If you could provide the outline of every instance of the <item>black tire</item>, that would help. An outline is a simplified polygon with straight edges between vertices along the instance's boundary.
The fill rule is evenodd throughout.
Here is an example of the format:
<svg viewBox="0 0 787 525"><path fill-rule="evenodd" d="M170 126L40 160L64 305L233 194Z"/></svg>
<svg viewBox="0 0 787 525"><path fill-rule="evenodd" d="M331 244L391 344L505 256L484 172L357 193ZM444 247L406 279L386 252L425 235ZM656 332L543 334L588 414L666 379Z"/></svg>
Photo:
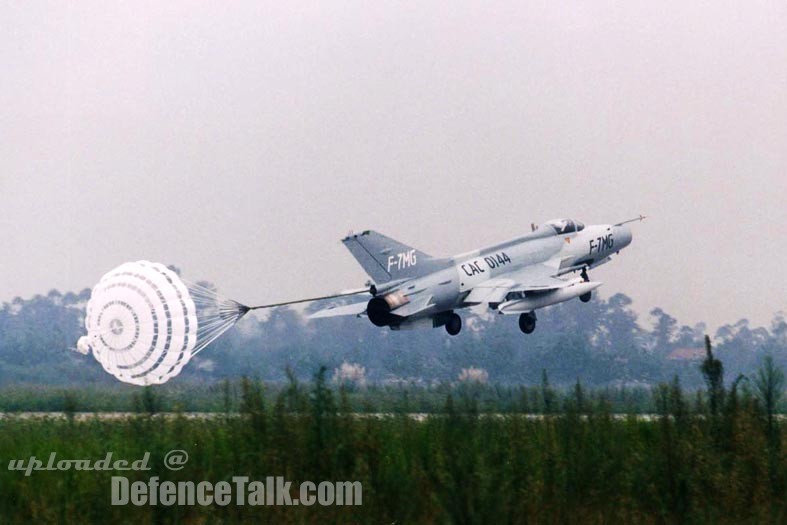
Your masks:
<svg viewBox="0 0 787 525"><path fill-rule="evenodd" d="M586 303L590 301L592 297L592 292L587 292L579 296L580 301L584 303Z"/></svg>
<svg viewBox="0 0 787 525"><path fill-rule="evenodd" d="M446 332L450 335L454 336L460 333L462 326L462 322L461 318L458 314L454 313L449 318L445 325Z"/></svg>
<svg viewBox="0 0 787 525"><path fill-rule="evenodd" d="M533 333L536 327L536 318L534 313L522 313L519 318L519 326L521 331L526 334L530 334Z"/></svg>

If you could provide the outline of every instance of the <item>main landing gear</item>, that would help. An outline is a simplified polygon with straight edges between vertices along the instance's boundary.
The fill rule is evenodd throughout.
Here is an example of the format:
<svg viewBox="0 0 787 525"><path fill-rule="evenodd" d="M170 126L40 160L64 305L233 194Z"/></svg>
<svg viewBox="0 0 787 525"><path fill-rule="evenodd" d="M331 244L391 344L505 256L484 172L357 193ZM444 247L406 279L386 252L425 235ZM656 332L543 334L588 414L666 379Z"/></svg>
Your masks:
<svg viewBox="0 0 787 525"><path fill-rule="evenodd" d="M454 336L460 333L462 326L462 320L460 316L456 313L452 313L449 317L445 325L445 329L449 335Z"/></svg>
<svg viewBox="0 0 787 525"><path fill-rule="evenodd" d="M525 313L522 313L519 318L519 326L521 331L526 334L531 334L535 330L537 318L535 312L529 312Z"/></svg>

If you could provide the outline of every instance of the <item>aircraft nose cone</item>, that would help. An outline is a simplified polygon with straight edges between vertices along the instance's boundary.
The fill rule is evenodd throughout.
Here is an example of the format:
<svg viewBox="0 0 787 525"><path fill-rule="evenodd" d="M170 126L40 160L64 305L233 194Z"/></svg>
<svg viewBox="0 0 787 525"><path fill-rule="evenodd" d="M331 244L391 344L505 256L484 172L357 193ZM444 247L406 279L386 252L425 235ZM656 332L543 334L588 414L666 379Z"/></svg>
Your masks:
<svg viewBox="0 0 787 525"><path fill-rule="evenodd" d="M632 240L632 233L630 228L624 224L620 226L615 226L614 229L615 249L619 250L624 248L630 244Z"/></svg>

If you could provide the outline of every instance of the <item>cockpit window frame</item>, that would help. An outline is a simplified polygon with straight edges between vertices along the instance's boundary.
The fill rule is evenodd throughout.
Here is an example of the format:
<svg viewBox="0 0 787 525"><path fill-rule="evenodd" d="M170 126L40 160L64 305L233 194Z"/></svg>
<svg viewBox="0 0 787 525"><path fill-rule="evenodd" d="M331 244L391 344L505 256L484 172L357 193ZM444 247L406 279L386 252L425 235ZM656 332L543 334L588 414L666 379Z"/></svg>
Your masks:
<svg viewBox="0 0 787 525"><path fill-rule="evenodd" d="M550 221L546 223L548 225L553 228L553 229L557 235L563 235L573 233L583 230L585 225L580 222L575 221L571 219L566 218L564 219L559 219Z"/></svg>

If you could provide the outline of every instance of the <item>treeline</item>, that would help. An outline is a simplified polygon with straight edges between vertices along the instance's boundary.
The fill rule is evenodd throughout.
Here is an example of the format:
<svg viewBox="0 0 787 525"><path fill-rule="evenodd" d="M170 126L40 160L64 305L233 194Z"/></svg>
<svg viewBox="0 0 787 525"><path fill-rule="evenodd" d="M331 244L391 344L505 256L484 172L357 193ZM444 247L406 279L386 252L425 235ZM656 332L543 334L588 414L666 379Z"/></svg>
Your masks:
<svg viewBox="0 0 787 525"><path fill-rule="evenodd" d="M238 413L242 402L240 381L226 379L216 383L176 383L146 387L87 386L83 387L21 386L0 388L0 412L153 412L177 413L181 412ZM417 385L369 385L362 387L330 381L329 386L336 395L342 394L354 413L444 413L446 397L472 395L480 413L505 413L546 414L560 406L572 395L576 385L568 388L552 386L546 374L546 385L520 386L485 384L474 382L447 382L429 386ZM613 413L654 413L656 407L651 388L640 387L634 388L594 388L586 390L587 400L596 403L605 403ZM265 382L264 396L267 403L273 403L281 391L292 388L292 382ZM787 412L783 399L776 410Z"/></svg>
<svg viewBox="0 0 787 525"><path fill-rule="evenodd" d="M443 397L442 414L416 420L401 413L358 418L348 388L332 389L326 369L320 369L310 384L294 380L270 397L262 382L245 379L231 387L238 388L239 413L202 420L152 417L145 413L116 421L62 419L45 421L14 418L0 420L0 447L4 458L46 457L54 451L64 458L101 458L110 450L118 457L135 459L150 451L153 471L130 474L136 480L160 475L161 480L227 480L236 475L263 480L268 476L283 476L292 481L355 480L363 483L363 507L114 507L110 505L109 480L112 473L35 472L30 476L0 468L0 512L4 523L103 523L114 522L159 523L205 522L358 523L784 523L787 518L787 440L782 423L773 416L773 404L784 387L784 375L769 360L751 381L724 382L724 367L709 347L700 372L707 387L688 394L677 379L657 387L652 394L658 415L655 421L613 418L609 404L577 385L570 394L554 397L548 384L541 385L544 409L549 405L549 417L534 419L514 415L482 415L474 388L455 389ZM184 470L170 471L161 467L164 455L174 447L188 451L190 459ZM156 409L155 390L142 390L151 398L139 400L153 413Z"/></svg>
<svg viewBox="0 0 787 525"><path fill-rule="evenodd" d="M702 349L705 326L682 326L661 308L654 308L645 323L640 323L628 297L619 293L606 299L597 296L588 304L573 301L539 312L539 330L527 337L520 332L515 319L491 314L481 317L465 314L465 330L453 339L440 330L411 331L400 333L378 329L364 319L340 318L309 321L300 313L288 308L274 309L265 318L249 317L194 359L175 382L214 382L248 375L275 382L286 382L285 369L304 381L322 364L333 370L349 363L363 373L361 379L368 384L411 383L426 386L455 381L468 369L482 370L490 384L504 385L539 384L543 368L549 371L551 383L566 388L578 380L589 386L650 387L678 375L683 385L694 389L702 385L702 378L694 362L668 358L675 349ZM121 386L91 358L71 351L83 331L84 308L90 294L89 289L76 294L55 291L27 300L18 298L0 307L0 387L23 384ZM769 354L780 368L787 369L787 322L782 314L775 315L770 327L754 328L745 320L720 328L714 336L718 355L724 360L730 380L741 374L751 376Z"/></svg>
<svg viewBox="0 0 787 525"><path fill-rule="evenodd" d="M653 414L658 411L657 394L663 386L643 387L588 387L578 380L571 386L556 386L551 383L548 372L543 369L541 381L534 385L513 386L466 381L445 382L427 386L414 384L356 386L351 383L338 383L331 378L329 386L336 396L341 395L353 413L382 414L398 413L417 414L444 414L446 397L473 399L475 408L481 414L549 414L558 412L580 392L585 402L593 406L604 406L611 414ZM91 385L76 387L19 385L0 388L0 412L58 412L81 413L104 412L154 413L239 413L242 402L241 381L226 379L216 383L172 382L167 384L142 388L133 386ZM280 393L300 384L291 374L289 382L265 382L263 393L266 403L273 404ZM753 396L760 396L756 383L747 380L737 387ZM774 405L774 414L787 414L787 397L781 396ZM704 402L706 394L692 390L686 392L693 401Z"/></svg>

